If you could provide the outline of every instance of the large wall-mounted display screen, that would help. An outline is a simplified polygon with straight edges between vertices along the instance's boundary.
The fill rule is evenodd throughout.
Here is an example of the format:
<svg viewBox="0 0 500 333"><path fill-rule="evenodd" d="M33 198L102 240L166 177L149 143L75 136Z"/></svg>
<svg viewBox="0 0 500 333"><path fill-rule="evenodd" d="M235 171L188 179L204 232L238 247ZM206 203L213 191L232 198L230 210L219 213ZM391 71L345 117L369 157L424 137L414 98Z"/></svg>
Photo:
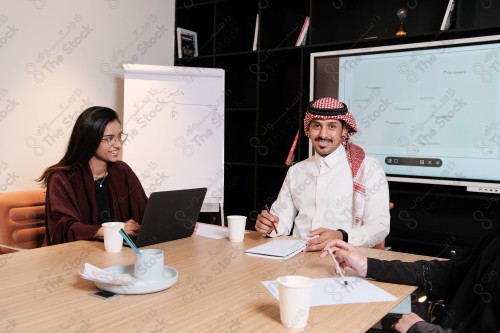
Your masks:
<svg viewBox="0 0 500 333"><path fill-rule="evenodd" d="M485 37L334 51L311 54L311 99L328 96L335 97L346 103L356 119L360 131L351 139L379 160L390 180L399 181L464 185L470 189L483 191L487 188L500 188L500 36Z"/></svg>

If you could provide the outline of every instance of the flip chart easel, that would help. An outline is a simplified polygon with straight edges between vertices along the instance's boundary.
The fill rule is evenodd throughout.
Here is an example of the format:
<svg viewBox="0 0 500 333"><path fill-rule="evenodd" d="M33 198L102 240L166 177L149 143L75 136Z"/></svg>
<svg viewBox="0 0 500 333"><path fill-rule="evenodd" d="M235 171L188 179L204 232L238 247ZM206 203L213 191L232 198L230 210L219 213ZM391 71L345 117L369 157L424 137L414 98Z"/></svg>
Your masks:
<svg viewBox="0 0 500 333"><path fill-rule="evenodd" d="M123 158L137 174L147 194L157 191L201 187L209 188L201 211L220 211L223 225L224 173L224 69L124 64L124 132L129 134L123 149Z"/></svg>

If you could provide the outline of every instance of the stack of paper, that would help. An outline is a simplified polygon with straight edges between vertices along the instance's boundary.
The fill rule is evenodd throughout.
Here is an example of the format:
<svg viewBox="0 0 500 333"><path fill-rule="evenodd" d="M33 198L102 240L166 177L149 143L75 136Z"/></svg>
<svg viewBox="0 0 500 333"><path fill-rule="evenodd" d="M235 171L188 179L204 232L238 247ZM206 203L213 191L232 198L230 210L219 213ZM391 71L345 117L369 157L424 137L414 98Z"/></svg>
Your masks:
<svg viewBox="0 0 500 333"><path fill-rule="evenodd" d="M138 280L132 276L128 274L115 274L99 268L85 262L84 268L84 272L79 275L85 279L97 282L120 285L132 285Z"/></svg>
<svg viewBox="0 0 500 333"><path fill-rule="evenodd" d="M387 292L381 288L364 279L357 277L346 277L349 283L347 287L339 277L333 277L331 278L321 278L313 279L313 286L312 291L311 306L318 306L342 304L395 301L398 298ZM260 281L272 294L275 298L279 300L279 295L277 281Z"/></svg>

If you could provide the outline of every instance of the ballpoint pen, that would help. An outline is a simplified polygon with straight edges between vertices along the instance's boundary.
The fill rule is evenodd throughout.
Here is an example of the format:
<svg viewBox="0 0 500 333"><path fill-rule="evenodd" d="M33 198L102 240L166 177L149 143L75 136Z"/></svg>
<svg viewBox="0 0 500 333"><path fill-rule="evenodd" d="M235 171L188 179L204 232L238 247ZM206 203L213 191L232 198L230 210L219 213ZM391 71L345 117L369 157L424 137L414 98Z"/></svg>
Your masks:
<svg viewBox="0 0 500 333"><path fill-rule="evenodd" d="M278 230L275 222L272 222L273 224L274 229L276 233L277 234L278 234ZM265 208L268 213L270 214L270 210L267 204L265 204Z"/></svg>
<svg viewBox="0 0 500 333"><path fill-rule="evenodd" d="M132 240L125 232L123 229L120 229L119 232L122 237L129 245L134 251L137 255L141 255L141 253L139 249L137 248L135 244Z"/></svg>
<svg viewBox="0 0 500 333"><path fill-rule="evenodd" d="M334 263L336 269L339 273L341 277L344 281L345 286L349 285L341 269L339 264L335 258L335 257L332 252L330 248L328 248L328 251Z"/></svg>

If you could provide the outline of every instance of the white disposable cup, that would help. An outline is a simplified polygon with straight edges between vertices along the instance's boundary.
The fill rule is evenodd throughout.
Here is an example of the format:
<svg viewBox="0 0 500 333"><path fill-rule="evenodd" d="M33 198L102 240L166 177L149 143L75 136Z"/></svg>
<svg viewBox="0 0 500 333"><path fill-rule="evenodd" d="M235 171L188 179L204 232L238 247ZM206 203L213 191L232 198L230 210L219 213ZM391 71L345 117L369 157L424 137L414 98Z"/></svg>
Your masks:
<svg viewBox="0 0 500 333"><path fill-rule="evenodd" d="M145 282L154 282L162 280L164 277L164 254L163 250L157 249L140 249L141 254L136 256L136 259L134 267L134 277L140 281Z"/></svg>
<svg viewBox="0 0 500 333"><path fill-rule="evenodd" d="M313 281L312 279L304 276L290 275L279 277L277 280L279 293L280 315L283 325L289 328L301 328L305 327L308 321Z"/></svg>
<svg viewBox="0 0 500 333"><path fill-rule="evenodd" d="M244 238L245 231L246 225L246 221L247 217L246 216L236 215L229 215L231 216L227 216L228 225L229 239L232 242L242 242Z"/></svg>
<svg viewBox="0 0 500 333"><path fill-rule="evenodd" d="M103 229L104 241L105 250L108 252L121 252L123 244L123 239L119 232L120 229L124 229L125 222L106 222L102 224Z"/></svg>

